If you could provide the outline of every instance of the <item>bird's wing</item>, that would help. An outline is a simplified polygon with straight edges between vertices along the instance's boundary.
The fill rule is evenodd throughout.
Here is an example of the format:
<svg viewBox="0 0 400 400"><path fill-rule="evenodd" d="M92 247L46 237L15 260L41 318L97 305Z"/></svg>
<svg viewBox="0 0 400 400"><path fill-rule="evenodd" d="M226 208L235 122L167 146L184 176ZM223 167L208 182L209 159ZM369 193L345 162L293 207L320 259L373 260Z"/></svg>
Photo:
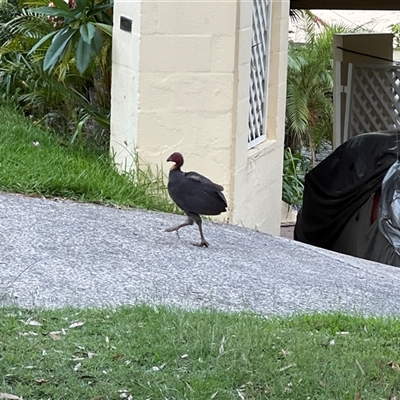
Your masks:
<svg viewBox="0 0 400 400"><path fill-rule="evenodd" d="M201 183L210 190L222 191L225 189L220 185L216 184L209 179L202 175L192 171L185 173L185 177Z"/></svg>
<svg viewBox="0 0 400 400"><path fill-rule="evenodd" d="M197 173L193 172L184 173L180 171L171 170L169 176L168 191L173 201L184 211L198 214L211 215L217 215L226 210L227 204L226 200L222 192L222 186L216 184L207 178Z"/></svg>

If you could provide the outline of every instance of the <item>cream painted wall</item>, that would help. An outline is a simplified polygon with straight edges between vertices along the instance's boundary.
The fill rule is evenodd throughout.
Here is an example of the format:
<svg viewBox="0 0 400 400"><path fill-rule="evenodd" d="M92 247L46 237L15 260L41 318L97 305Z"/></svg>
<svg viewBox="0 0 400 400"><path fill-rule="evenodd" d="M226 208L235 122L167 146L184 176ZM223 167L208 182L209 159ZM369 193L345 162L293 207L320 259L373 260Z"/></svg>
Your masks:
<svg viewBox="0 0 400 400"><path fill-rule="evenodd" d="M266 132L268 140L249 150L247 149L248 117L248 107L250 63L251 26L247 24L248 18L244 17L245 21L240 21L239 44L241 51L238 56L238 72L239 80L238 85L235 160L235 167L231 178L234 186L231 201L240 207L234 207L231 213L231 222L273 234L279 235L281 215L280 211L282 183L284 133L285 116L288 36L289 10L289 0L274 0L272 3L268 87L267 122ZM242 15L246 15L249 11L242 8ZM245 8L247 3L241 3Z"/></svg>
<svg viewBox="0 0 400 400"><path fill-rule="evenodd" d="M230 152L232 137L232 112L234 105L235 69L236 1L224 2L207 2L201 1L179 2L146 2L142 2L142 23L145 28L142 32L140 68L141 72L140 109L138 151L149 162L158 164L164 163L165 169L170 167L163 162L173 151L180 151L185 157L185 169L198 171L224 186L226 193L229 193L229 178L231 165Z"/></svg>
<svg viewBox="0 0 400 400"><path fill-rule="evenodd" d="M279 234L280 218L286 76L289 0L272 0L270 59L267 135L269 140L249 151L247 147L252 13L252 1L238 0L212 2L198 1L173 2L161 1L116 1L114 5L114 32L111 144L122 166L131 164L125 158L135 146L140 158L167 170L166 158L174 151L180 151L185 157L185 170L195 170L224 186L230 210L220 217L224 220L274 234ZM120 14L134 19L134 29L131 34L118 30Z"/></svg>
<svg viewBox="0 0 400 400"><path fill-rule="evenodd" d="M137 142L138 130L138 104L139 82L140 41L141 29L140 21L141 13L141 2L137 1L124 1L116 0L114 8L114 20L112 56L112 76L111 99L111 128L110 149L121 169L129 171L134 165L134 155ZM126 17L132 20L132 32L127 32L120 29L120 16Z"/></svg>

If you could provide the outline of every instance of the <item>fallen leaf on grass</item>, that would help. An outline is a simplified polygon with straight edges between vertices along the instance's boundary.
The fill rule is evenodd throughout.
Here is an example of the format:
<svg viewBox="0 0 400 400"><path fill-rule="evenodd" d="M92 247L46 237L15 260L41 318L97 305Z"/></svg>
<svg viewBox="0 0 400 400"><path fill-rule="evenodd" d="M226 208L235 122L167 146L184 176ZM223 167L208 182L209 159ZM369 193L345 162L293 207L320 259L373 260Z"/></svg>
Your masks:
<svg viewBox="0 0 400 400"><path fill-rule="evenodd" d="M72 356L71 361L75 361L74 362L78 361L82 361L86 358L82 357L77 357L73 355Z"/></svg>
<svg viewBox="0 0 400 400"><path fill-rule="evenodd" d="M125 399L129 400L133 400L132 394L131 396L128 391L129 390L124 389L122 390L118 390L119 394L120 393L119 397Z"/></svg>
<svg viewBox="0 0 400 400"><path fill-rule="evenodd" d="M188 388L190 392L194 392L194 390L189 383L185 381L185 383Z"/></svg>
<svg viewBox="0 0 400 400"><path fill-rule="evenodd" d="M245 398L241 391L238 389L237 388L237 392L241 400L245 400Z"/></svg>
<svg viewBox="0 0 400 400"><path fill-rule="evenodd" d="M357 359L355 359L355 362L357 366L360 370L363 375L365 374L365 372L361 365Z"/></svg>
<svg viewBox="0 0 400 400"><path fill-rule="evenodd" d="M18 334L21 336L37 336L39 335L35 332L30 331L28 332L19 332Z"/></svg>
<svg viewBox="0 0 400 400"><path fill-rule="evenodd" d="M34 320L29 319L25 321L21 321L26 325L35 326L41 326L43 325L39 322Z"/></svg>
<svg viewBox="0 0 400 400"><path fill-rule="evenodd" d="M221 342L219 350L219 354L223 354L224 352L224 345L226 341L225 335L224 337L223 335Z"/></svg>
<svg viewBox="0 0 400 400"><path fill-rule="evenodd" d="M81 366L81 363L77 363L79 364L76 364L74 368L73 368L75 372L78 371Z"/></svg>
<svg viewBox="0 0 400 400"><path fill-rule="evenodd" d="M360 390L358 390L355 394L354 400L362 400L362 394Z"/></svg>
<svg viewBox="0 0 400 400"><path fill-rule="evenodd" d="M218 395L219 391L217 391L211 395L211 400L212 400Z"/></svg>
<svg viewBox="0 0 400 400"><path fill-rule="evenodd" d="M389 400L398 400L398 397L395 395L391 395L389 398Z"/></svg>
<svg viewBox="0 0 400 400"><path fill-rule="evenodd" d="M54 340L60 340L61 338L60 334L61 335L64 335L65 337L66 333L66 332L64 328L63 329L59 331L55 331L49 332L49 336Z"/></svg>
<svg viewBox="0 0 400 400"><path fill-rule="evenodd" d="M38 384L41 384L49 382L48 381L48 380L41 378L43 379L39 379L35 380Z"/></svg>
<svg viewBox="0 0 400 400"><path fill-rule="evenodd" d="M54 340L61 340L61 336L57 333L55 332L49 332L50 339L51 337Z"/></svg>
<svg viewBox="0 0 400 400"><path fill-rule="evenodd" d="M72 360L75 361L81 361L85 359L86 358L92 358L97 355L96 353L89 351L81 351L79 350L74 352L76 353L72 354Z"/></svg>
<svg viewBox="0 0 400 400"><path fill-rule="evenodd" d="M163 364L162 364L159 366L153 366L151 369L151 371L155 371L154 372L162 370L166 365L164 362Z"/></svg>
<svg viewBox="0 0 400 400"><path fill-rule="evenodd" d="M76 321L72 323L69 326L70 330L71 329L85 325L84 324L84 322L80 321Z"/></svg>
<svg viewBox="0 0 400 400"><path fill-rule="evenodd" d="M400 371L400 366L396 363L392 361L391 360L388 364L393 370Z"/></svg>
<svg viewBox="0 0 400 400"><path fill-rule="evenodd" d="M0 399L6 399L17 400L21 400L23 399L19 397L11 394L5 393L0 393Z"/></svg>
<svg viewBox="0 0 400 400"><path fill-rule="evenodd" d="M286 366L279 369L279 372L282 372L288 369L297 366L295 365L297 364L294 363L290 364Z"/></svg>

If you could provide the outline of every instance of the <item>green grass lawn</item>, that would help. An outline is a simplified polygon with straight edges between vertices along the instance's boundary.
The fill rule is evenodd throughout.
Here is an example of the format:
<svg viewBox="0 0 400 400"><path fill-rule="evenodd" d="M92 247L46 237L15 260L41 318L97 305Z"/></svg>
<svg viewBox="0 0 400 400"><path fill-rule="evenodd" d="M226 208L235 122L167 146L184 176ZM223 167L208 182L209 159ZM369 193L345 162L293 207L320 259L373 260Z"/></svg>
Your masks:
<svg viewBox="0 0 400 400"><path fill-rule="evenodd" d="M400 324L390 319L351 317L338 314L305 316L286 318L265 318L253 315L210 312L186 312L157 307L138 306L130 308L81 310L71 309L47 311L0 308L0 391L28 399L194 399L305 399L397 399L400 391Z"/></svg>
<svg viewBox="0 0 400 400"><path fill-rule="evenodd" d="M91 151L81 151L71 145L62 143L59 137L52 133L35 126L20 113L15 111L10 106L2 105L0 112L1 125L0 130L0 191L4 191L49 196L58 196L76 200L167 211L172 211L176 209L172 204L166 192L164 175L161 171L157 174L153 174L148 165L142 165L135 175L121 175L115 169L108 154L97 154Z"/></svg>

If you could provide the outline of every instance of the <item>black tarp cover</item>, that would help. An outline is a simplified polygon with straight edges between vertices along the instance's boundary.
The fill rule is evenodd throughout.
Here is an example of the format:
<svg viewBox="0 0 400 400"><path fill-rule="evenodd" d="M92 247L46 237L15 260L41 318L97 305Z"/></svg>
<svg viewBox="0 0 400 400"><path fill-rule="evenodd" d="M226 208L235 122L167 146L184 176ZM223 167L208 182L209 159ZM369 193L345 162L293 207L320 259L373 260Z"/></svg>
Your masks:
<svg viewBox="0 0 400 400"><path fill-rule="evenodd" d="M317 166L306 175L303 201L303 205L298 215L293 237L299 241L330 250L349 219L369 198L374 193L380 190L383 178L390 167L397 159L397 141L400 137L400 131L368 133L356 136L343 144Z"/></svg>

